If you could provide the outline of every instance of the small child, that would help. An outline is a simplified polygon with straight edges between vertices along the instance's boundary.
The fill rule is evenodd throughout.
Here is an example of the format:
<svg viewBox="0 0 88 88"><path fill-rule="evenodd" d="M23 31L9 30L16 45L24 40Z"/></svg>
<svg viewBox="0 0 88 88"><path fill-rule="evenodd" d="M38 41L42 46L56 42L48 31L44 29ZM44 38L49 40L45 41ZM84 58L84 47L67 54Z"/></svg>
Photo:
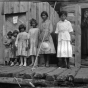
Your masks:
<svg viewBox="0 0 88 88"><path fill-rule="evenodd" d="M5 65L9 65L10 64L10 60L12 57L11 46L12 48L12 32L10 30L7 34L7 35L4 41L5 49Z"/></svg>
<svg viewBox="0 0 88 88"><path fill-rule="evenodd" d="M30 24L32 28L30 30L29 28L30 41L30 49L29 54L31 57L32 62L30 66L33 66L34 64L35 59L37 52L38 42L39 28L37 28L37 21L35 19L31 19Z"/></svg>
<svg viewBox="0 0 88 88"><path fill-rule="evenodd" d="M13 59L11 61L11 66L12 66L17 63L17 49L15 45L16 37L17 39L18 31L16 30L14 30L13 33L12 45L12 49Z"/></svg>
<svg viewBox="0 0 88 88"><path fill-rule="evenodd" d="M15 44L17 48L17 56L21 57L20 58L20 60L21 62L19 66L26 66L26 59L28 58L26 58L28 54L28 49L27 51L28 47L28 44L29 36L27 32L26 31L26 26L24 24L20 24L22 25L19 25L19 32L20 32L17 36ZM24 60L24 64L23 62Z"/></svg>

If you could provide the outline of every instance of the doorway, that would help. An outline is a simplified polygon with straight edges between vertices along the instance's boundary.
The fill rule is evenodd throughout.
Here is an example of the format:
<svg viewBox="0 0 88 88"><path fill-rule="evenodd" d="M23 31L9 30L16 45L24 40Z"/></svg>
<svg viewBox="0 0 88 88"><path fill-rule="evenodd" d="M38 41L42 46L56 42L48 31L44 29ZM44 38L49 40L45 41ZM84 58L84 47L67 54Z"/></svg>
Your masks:
<svg viewBox="0 0 88 88"><path fill-rule="evenodd" d="M81 54L82 64L84 65L88 65L88 8L85 8L81 9L82 16L81 17L81 23L82 21L81 26Z"/></svg>

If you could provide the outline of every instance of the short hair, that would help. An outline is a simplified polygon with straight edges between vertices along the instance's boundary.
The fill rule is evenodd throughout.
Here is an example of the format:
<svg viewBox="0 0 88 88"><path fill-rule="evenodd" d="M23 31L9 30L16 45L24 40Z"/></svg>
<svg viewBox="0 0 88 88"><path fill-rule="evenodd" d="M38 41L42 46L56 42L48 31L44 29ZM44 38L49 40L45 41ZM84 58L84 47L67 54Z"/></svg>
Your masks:
<svg viewBox="0 0 88 88"><path fill-rule="evenodd" d="M45 15L48 17L48 13L45 11L44 10L41 14L41 18L44 14Z"/></svg>
<svg viewBox="0 0 88 88"><path fill-rule="evenodd" d="M7 34L7 36L11 35L12 37L13 34L10 30Z"/></svg>
<svg viewBox="0 0 88 88"><path fill-rule="evenodd" d="M59 13L59 17L62 17L60 16L65 15L67 18L67 12L66 11L62 11Z"/></svg>
<svg viewBox="0 0 88 88"><path fill-rule="evenodd" d="M37 27L38 24L36 20L32 18L30 21L30 25L32 26L32 22L36 22L35 23Z"/></svg>
<svg viewBox="0 0 88 88"><path fill-rule="evenodd" d="M18 30L14 30L13 32L13 36L16 32L18 34L19 33Z"/></svg>
<svg viewBox="0 0 88 88"><path fill-rule="evenodd" d="M25 24L20 24L19 26L19 30L21 33L21 29L27 30L26 29L26 28Z"/></svg>

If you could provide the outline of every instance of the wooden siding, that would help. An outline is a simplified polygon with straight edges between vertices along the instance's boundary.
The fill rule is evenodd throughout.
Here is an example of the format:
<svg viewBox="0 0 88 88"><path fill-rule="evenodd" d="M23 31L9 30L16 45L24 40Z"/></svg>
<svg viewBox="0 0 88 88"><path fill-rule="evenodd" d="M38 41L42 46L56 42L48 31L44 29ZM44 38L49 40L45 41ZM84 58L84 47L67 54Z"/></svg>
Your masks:
<svg viewBox="0 0 88 88"><path fill-rule="evenodd" d="M31 17L32 18L36 19L40 26L41 20L42 22L41 15L42 10L43 11L47 11L48 15L49 15L49 19L51 20L54 25L56 25L57 21L58 23L59 18L57 12L56 13L54 9L53 8L53 6L52 8L48 2L40 2L36 3L34 2L30 2L26 1L28 2L24 1L26 2L22 1L24 2L20 1L22 2L18 1L20 2L2 2L4 3L4 7L3 11L4 9L3 13L4 15L7 14L17 13L26 12L27 14L27 22L29 21L30 21ZM27 23L27 26L30 28L30 24L29 27L28 25L28 23Z"/></svg>

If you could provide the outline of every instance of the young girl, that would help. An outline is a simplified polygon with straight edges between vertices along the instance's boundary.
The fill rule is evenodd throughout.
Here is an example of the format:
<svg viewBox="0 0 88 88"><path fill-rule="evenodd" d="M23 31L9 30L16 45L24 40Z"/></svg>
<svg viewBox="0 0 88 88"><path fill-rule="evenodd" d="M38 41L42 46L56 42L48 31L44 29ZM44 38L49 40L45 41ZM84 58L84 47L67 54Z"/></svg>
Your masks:
<svg viewBox="0 0 88 88"><path fill-rule="evenodd" d="M16 51L18 52L17 55L21 57L20 58L21 62L19 66L23 66L21 65L26 66L26 61L27 53L28 45L28 41L29 37L27 32L26 34L26 26L23 24L22 23L19 27L19 32L20 32L17 36L15 44L18 50ZM24 64L23 62L24 59Z"/></svg>
<svg viewBox="0 0 88 88"><path fill-rule="evenodd" d="M61 62L64 61L66 65L67 68L69 68L69 58L72 57L72 49L71 40L71 36L70 35L72 31L73 33L73 29L71 24L67 19L66 21L67 13L68 12L63 11L62 12L61 11L59 15L60 19L60 20L57 24L56 31L54 32L58 34L58 44L57 53L57 57L58 57L60 61L59 62L59 66L62 67L64 66L61 66L65 64Z"/></svg>
<svg viewBox="0 0 88 88"><path fill-rule="evenodd" d="M11 50L12 46L12 32L10 30L7 34L7 35L4 41L5 49L5 63L6 65L10 64L10 59L12 58L12 54Z"/></svg>
<svg viewBox="0 0 88 88"><path fill-rule="evenodd" d="M54 45L51 35L52 31L53 33L53 28L52 23L49 19L48 21L48 15L46 11L44 11L41 13L41 17L43 21L42 20L40 31L40 44L43 44L41 45L40 54L42 54L44 56L45 62L45 66L49 66L49 54L55 54L55 49ZM44 40L42 43L43 38Z"/></svg>
<svg viewBox="0 0 88 88"><path fill-rule="evenodd" d="M39 29L37 27L37 23L35 19L31 19L30 24L32 28L30 30L29 28L30 41L30 49L29 53L31 57L32 62L30 66L33 66L35 59L35 57L37 53L38 41Z"/></svg>
<svg viewBox="0 0 88 88"><path fill-rule="evenodd" d="M17 59L17 49L15 45L16 37L17 39L18 31L16 30L14 30L13 33L12 45L12 49L13 59L11 61L11 65L12 67L15 63L16 65Z"/></svg>

